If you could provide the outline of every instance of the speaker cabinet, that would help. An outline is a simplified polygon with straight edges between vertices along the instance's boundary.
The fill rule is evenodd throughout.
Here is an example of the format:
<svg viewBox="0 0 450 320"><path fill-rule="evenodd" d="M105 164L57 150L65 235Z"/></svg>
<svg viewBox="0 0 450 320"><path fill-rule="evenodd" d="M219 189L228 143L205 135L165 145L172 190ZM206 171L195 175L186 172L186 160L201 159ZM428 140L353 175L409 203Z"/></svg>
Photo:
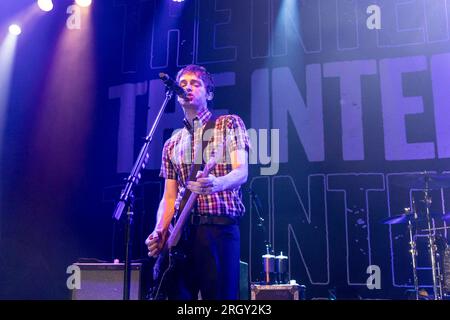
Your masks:
<svg viewBox="0 0 450 320"><path fill-rule="evenodd" d="M74 265L80 267L80 289L72 289L71 300L123 300L124 263L75 263ZM130 300L141 300L141 279L142 263L131 263L130 290Z"/></svg>

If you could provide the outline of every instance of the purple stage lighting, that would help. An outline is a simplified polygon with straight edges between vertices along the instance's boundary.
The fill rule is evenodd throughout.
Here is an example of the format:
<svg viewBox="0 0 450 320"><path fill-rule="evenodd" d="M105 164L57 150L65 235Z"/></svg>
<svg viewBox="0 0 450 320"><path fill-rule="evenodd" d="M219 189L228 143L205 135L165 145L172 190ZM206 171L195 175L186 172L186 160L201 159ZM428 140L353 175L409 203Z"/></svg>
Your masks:
<svg viewBox="0 0 450 320"><path fill-rule="evenodd" d="M14 35L16 35L16 36L21 34L21 30L20 26L16 24L13 24L9 26L9 32Z"/></svg>
<svg viewBox="0 0 450 320"><path fill-rule="evenodd" d="M92 1L93 0L76 0L76 2L75 0L76 4L82 7L87 7L91 5Z"/></svg>
<svg viewBox="0 0 450 320"><path fill-rule="evenodd" d="M46 12L48 12L52 10L53 8L53 4L52 0L38 0L37 3L40 9Z"/></svg>

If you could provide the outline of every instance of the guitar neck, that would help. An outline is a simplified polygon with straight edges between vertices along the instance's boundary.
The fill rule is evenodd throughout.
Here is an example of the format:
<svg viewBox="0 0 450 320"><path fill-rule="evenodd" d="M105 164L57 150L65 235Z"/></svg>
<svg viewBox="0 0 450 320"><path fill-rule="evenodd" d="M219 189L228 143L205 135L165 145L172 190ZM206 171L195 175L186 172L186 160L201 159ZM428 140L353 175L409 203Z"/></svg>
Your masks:
<svg viewBox="0 0 450 320"><path fill-rule="evenodd" d="M169 250L173 247L177 245L183 231L183 227L184 227L190 215L191 210L194 206L198 196L199 195L195 193L191 193L183 208L181 213L178 218L175 226L168 238L167 242L167 246ZM201 174L200 177L204 178L208 176L216 164L215 158L211 158L206 165Z"/></svg>
<svg viewBox="0 0 450 320"><path fill-rule="evenodd" d="M168 247L169 249L177 245L182 233L184 225L185 225L190 215L190 212L194 205L197 199L198 195L199 194L193 193L189 196L189 197L182 211L177 220L177 222L169 237L167 241Z"/></svg>

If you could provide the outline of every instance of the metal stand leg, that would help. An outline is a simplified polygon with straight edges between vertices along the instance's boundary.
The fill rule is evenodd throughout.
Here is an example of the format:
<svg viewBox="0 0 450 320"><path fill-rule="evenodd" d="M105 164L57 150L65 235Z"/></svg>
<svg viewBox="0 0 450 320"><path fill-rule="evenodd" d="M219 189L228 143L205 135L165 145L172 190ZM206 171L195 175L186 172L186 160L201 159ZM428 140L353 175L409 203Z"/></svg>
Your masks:
<svg viewBox="0 0 450 320"><path fill-rule="evenodd" d="M436 258L436 251L435 240L432 228L431 227L431 221L430 212L431 198L428 194L428 187L426 187L425 192L426 213L426 217L428 226L428 242L430 254L432 271L433 289L434 296L434 300L442 300L441 290L441 286L439 276L440 272L439 272L437 263Z"/></svg>
<svg viewBox="0 0 450 320"><path fill-rule="evenodd" d="M419 300L419 288L418 281L417 268L416 255L417 257L416 243L413 236L413 228L412 224L410 220L408 220L408 225L410 242L410 250L412 261L413 274L414 282L415 294L416 300Z"/></svg>

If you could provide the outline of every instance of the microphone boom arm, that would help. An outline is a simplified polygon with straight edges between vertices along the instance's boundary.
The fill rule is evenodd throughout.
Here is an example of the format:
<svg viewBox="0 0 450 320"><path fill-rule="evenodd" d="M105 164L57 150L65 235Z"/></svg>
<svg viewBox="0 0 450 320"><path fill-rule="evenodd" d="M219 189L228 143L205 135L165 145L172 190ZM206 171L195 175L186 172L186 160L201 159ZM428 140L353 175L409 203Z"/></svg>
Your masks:
<svg viewBox="0 0 450 320"><path fill-rule="evenodd" d="M126 206L129 205L130 200L130 196L132 192L133 187L137 184L141 176L141 170L144 168L149 157L148 152L151 141L161 118L168 101L172 98L173 92L171 89L166 92L166 97L148 134L145 139L145 142L141 149L137 159L129 176L127 180L127 183L121 194L120 199L116 207L113 217L117 220L119 220Z"/></svg>

